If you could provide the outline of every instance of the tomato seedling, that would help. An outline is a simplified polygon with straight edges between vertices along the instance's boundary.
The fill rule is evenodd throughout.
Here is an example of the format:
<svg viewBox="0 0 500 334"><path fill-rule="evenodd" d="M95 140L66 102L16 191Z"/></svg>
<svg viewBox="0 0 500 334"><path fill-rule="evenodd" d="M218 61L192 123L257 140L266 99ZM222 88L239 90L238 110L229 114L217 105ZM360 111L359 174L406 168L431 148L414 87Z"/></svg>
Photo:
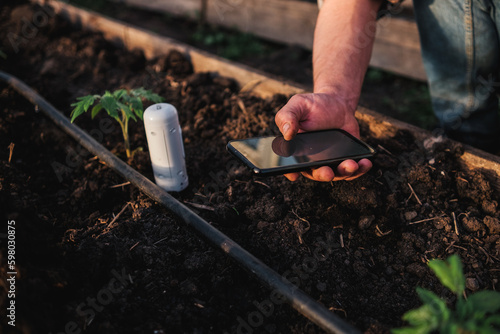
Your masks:
<svg viewBox="0 0 500 334"><path fill-rule="evenodd" d="M408 322L411 326L392 330L392 334L437 333L443 333L452 334L456 333L469 334L491 334L500 332L500 292L487 290L476 292L465 299L465 278L463 273L462 264L458 255L454 254L445 260L436 259L429 261L428 265L440 280L441 284L453 292L456 296L455 309L450 309L445 301L431 291L417 287L417 293L424 305L416 309L408 311L403 315L402 319Z"/></svg>
<svg viewBox="0 0 500 334"><path fill-rule="evenodd" d="M89 95L77 98L78 101L70 105L74 108L70 115L72 123L78 116L88 111L91 106L94 105L91 111L91 117L92 119L103 109L120 124L123 136L127 158L131 157L133 153L130 148L130 142L128 128L128 124L131 117L135 122L138 118L143 120L143 105L142 100L148 100L154 103L158 103L163 102L163 98L149 90L145 90L143 87L129 90L123 89L118 89L112 93L107 91L102 95Z"/></svg>

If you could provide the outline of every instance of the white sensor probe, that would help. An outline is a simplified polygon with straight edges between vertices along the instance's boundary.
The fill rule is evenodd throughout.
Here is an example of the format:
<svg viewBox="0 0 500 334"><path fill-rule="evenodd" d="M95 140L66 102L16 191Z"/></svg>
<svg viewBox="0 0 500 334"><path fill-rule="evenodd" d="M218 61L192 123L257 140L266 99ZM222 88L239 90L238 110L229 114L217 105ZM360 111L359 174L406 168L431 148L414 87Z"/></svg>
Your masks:
<svg viewBox="0 0 500 334"><path fill-rule="evenodd" d="M144 120L145 128L152 166L155 178L156 184L167 191L180 191L186 188L188 184L188 178L185 163L185 157L181 129L179 124L177 110L173 105L165 103L151 105L144 113Z"/></svg>

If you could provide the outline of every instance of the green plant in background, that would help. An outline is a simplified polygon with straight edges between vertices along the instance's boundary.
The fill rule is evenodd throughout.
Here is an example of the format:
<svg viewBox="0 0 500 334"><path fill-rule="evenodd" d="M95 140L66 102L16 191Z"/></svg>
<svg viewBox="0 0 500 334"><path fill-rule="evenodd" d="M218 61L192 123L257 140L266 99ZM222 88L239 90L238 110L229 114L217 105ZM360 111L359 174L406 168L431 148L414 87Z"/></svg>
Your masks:
<svg viewBox="0 0 500 334"><path fill-rule="evenodd" d="M196 32L191 35L193 41L209 47L214 47L218 55L228 59L237 60L243 57L248 56L263 55L266 51L266 47L254 35L237 31L231 32L208 26L200 25Z"/></svg>
<svg viewBox="0 0 500 334"><path fill-rule="evenodd" d="M70 105L74 108L71 114L71 123L80 115L88 111L90 107L96 103L91 112L92 119L103 109L120 124L123 135L127 158L131 157L133 153L130 149L130 143L128 129L128 124L131 117L135 122L138 118L143 120L143 105L142 100L148 100L158 104L164 100L158 95L142 88L128 90L122 89L117 90L112 93L106 91L104 95L89 95L77 98L78 101Z"/></svg>
<svg viewBox="0 0 500 334"><path fill-rule="evenodd" d="M378 83L383 81L385 76L391 75L379 69L373 68L369 67L371 68L368 68L366 73L365 76L365 81L374 83Z"/></svg>
<svg viewBox="0 0 500 334"><path fill-rule="evenodd" d="M7 55L3 52L1 48L0 49L0 58L6 59L7 57Z"/></svg>
<svg viewBox="0 0 500 334"><path fill-rule="evenodd" d="M408 322L411 326L392 330L392 334L441 333L458 334L474 333L489 334L500 333L500 292L486 290L475 293L465 299L465 278L463 273L462 264L458 255L454 254L446 260L432 260L427 263L439 279L442 285L451 290L456 296L455 309L450 309L445 301L429 290L417 287L417 293L424 305L416 309L408 311L403 315L402 319Z"/></svg>

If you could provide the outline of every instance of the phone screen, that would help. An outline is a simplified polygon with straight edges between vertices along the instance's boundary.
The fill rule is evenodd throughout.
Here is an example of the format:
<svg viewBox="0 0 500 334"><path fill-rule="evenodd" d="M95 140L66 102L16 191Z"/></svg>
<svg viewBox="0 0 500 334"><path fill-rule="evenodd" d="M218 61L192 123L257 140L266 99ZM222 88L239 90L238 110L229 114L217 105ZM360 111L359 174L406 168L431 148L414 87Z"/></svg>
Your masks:
<svg viewBox="0 0 500 334"><path fill-rule="evenodd" d="M319 166L322 162L328 163L334 161L343 160L351 158L370 156L374 153L374 150L366 144L354 137L344 131L335 129L336 130L329 130L301 133L297 134L292 140L287 141L281 136L261 137L231 141L229 145L241 154L246 159L255 167L259 169L273 169L292 166L308 165L317 162Z"/></svg>

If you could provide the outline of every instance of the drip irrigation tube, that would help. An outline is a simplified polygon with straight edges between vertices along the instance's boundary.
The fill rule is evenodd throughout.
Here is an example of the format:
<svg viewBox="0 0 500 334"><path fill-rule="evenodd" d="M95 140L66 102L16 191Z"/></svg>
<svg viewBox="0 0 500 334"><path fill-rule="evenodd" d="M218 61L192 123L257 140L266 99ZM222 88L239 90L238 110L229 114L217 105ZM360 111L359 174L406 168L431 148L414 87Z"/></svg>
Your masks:
<svg viewBox="0 0 500 334"><path fill-rule="evenodd" d="M151 198L164 206L198 232L216 247L221 249L231 257L241 266L252 273L270 288L280 293L288 303L292 305L295 309L327 332L332 333L360 333L359 331L328 310L281 276L220 231L214 227L187 207L151 181L118 158L84 131L72 123L60 112L42 97L23 82L15 77L4 72L0 71L0 78L39 108L53 121L85 148Z"/></svg>

